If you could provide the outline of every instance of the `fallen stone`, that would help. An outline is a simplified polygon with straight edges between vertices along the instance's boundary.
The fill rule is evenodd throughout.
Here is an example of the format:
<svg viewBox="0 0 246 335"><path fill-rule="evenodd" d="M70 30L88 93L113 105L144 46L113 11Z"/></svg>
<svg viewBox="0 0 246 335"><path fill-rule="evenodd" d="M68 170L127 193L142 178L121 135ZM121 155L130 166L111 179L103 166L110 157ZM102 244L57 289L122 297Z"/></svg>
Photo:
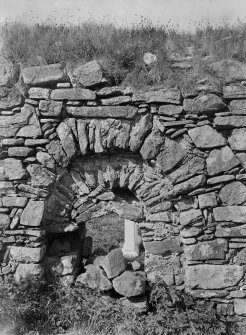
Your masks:
<svg viewBox="0 0 246 335"><path fill-rule="evenodd" d="M41 113L41 115L48 117L61 117L63 103L59 101L47 100L41 100L39 103L39 109Z"/></svg>
<svg viewBox="0 0 246 335"><path fill-rule="evenodd" d="M0 111L3 110L7 110L12 109L16 107L21 105L23 100L22 96L18 90L17 88L13 87L12 88L4 86L0 86Z"/></svg>
<svg viewBox="0 0 246 335"><path fill-rule="evenodd" d="M25 207L25 206L27 202L27 198L25 197L4 197L2 198L3 206L6 207Z"/></svg>
<svg viewBox="0 0 246 335"><path fill-rule="evenodd" d="M73 72L73 77L74 75L76 81L84 87L92 87L96 85L98 85L104 82L105 82L105 78L103 76L103 72L101 67L99 63L95 60L92 61L87 63L79 66L74 69Z"/></svg>
<svg viewBox="0 0 246 335"><path fill-rule="evenodd" d="M104 273L100 268L96 266L91 264L86 266L85 267L86 272L82 274L77 277L75 285L78 286L82 286L87 287L101 291L107 291L111 289L113 287L111 283Z"/></svg>
<svg viewBox="0 0 246 335"><path fill-rule="evenodd" d="M244 184L238 181L236 181L231 183L230 183L223 187L220 192L219 195L219 197L224 204L231 205L238 205L246 202L246 188Z"/></svg>
<svg viewBox="0 0 246 335"><path fill-rule="evenodd" d="M186 286L191 288L202 289L208 289L206 290L215 289L221 289L237 285L244 275L244 271L242 266L230 264L231 265L218 265L202 264L191 266L186 267L185 273L186 281L185 279Z"/></svg>
<svg viewBox="0 0 246 335"><path fill-rule="evenodd" d="M229 109L232 114L235 115L233 114L242 115L246 115L246 107L245 109L246 104L246 100L232 100L229 105Z"/></svg>
<svg viewBox="0 0 246 335"><path fill-rule="evenodd" d="M10 219L8 215L0 213L0 229L3 230L7 230L9 227L10 223Z"/></svg>
<svg viewBox="0 0 246 335"><path fill-rule="evenodd" d="M161 105L158 111L158 114L160 115L171 116L169 117L176 116L177 116L181 114L183 110L183 108L182 106L172 105L163 105L162 107Z"/></svg>
<svg viewBox="0 0 246 335"><path fill-rule="evenodd" d="M44 201L36 201L30 200L22 213L20 221L20 224L24 226L40 227L42 223L43 216L44 210Z"/></svg>
<svg viewBox="0 0 246 335"><path fill-rule="evenodd" d="M214 94L203 94L193 99L184 99L183 107L185 111L189 113L202 114L202 113L209 114L215 113L224 110L226 107L226 105L221 98Z"/></svg>
<svg viewBox="0 0 246 335"><path fill-rule="evenodd" d="M63 148L68 158L69 159L70 159L75 155L76 151L76 145L75 143L73 134L71 129L66 122L61 122L57 128L56 127L56 131L59 137Z"/></svg>
<svg viewBox="0 0 246 335"><path fill-rule="evenodd" d="M19 65L2 56L0 56L0 86L12 86L17 82L19 73Z"/></svg>
<svg viewBox="0 0 246 335"><path fill-rule="evenodd" d="M246 87L243 85L230 85L226 86L223 86L223 95L225 99L237 99L246 98Z"/></svg>
<svg viewBox="0 0 246 335"><path fill-rule="evenodd" d="M228 59L225 59L218 61L211 64L211 69L212 69L218 78L219 77L221 80L222 78L225 83L231 83L239 81L243 81L246 80L246 65L243 63L236 61Z"/></svg>
<svg viewBox="0 0 246 335"><path fill-rule="evenodd" d="M240 315L241 317L241 315L245 316L246 314L246 299L235 299L234 302L234 308L235 314Z"/></svg>
<svg viewBox="0 0 246 335"><path fill-rule="evenodd" d="M130 150L134 152L138 150L139 150L142 145L145 138L150 131L152 127L152 115L148 113L140 118L139 122L136 123L133 128L130 135L130 140L129 144L130 146Z"/></svg>
<svg viewBox="0 0 246 335"><path fill-rule="evenodd" d="M217 239L212 241L201 242L195 245L191 245L187 246L184 247L185 257L187 260L191 260L193 261L198 260L202 260L206 261L208 260L225 259L226 253L228 250L228 243L225 239L221 239Z"/></svg>
<svg viewBox="0 0 246 335"><path fill-rule="evenodd" d="M49 64L49 65L30 67L22 69L21 73L25 84L27 85L36 86L54 85L54 84L65 81L67 77L65 72L61 65L59 64Z"/></svg>
<svg viewBox="0 0 246 335"><path fill-rule="evenodd" d="M187 154L187 153L186 149L184 145L167 138L166 137L165 143L163 147L157 157L157 162L161 167L163 173L165 173L171 170L179 163L184 159Z"/></svg>
<svg viewBox="0 0 246 335"><path fill-rule="evenodd" d="M24 263L40 263L43 258L45 254L46 248L45 246L44 246L40 248L35 248L23 247L11 246L9 250L10 254L10 256L14 261Z"/></svg>
<svg viewBox="0 0 246 335"><path fill-rule="evenodd" d="M126 268L124 257L121 249L113 249L107 254L101 263L101 265L106 273L107 277L110 279L114 278L120 275Z"/></svg>
<svg viewBox="0 0 246 335"><path fill-rule="evenodd" d="M44 88L38 87L31 87L28 92L29 98L32 99L49 99L51 91L51 89Z"/></svg>
<svg viewBox="0 0 246 335"><path fill-rule="evenodd" d="M224 207L219 207L213 208L213 214L216 222L217 221L227 222L229 221L239 223L245 223L246 217L246 206L228 206Z"/></svg>
<svg viewBox="0 0 246 335"><path fill-rule="evenodd" d="M80 107L68 107L67 110L68 114L73 117L80 118L114 118L119 119L117 118L130 119L134 119L137 114L138 109L136 107L128 106L98 106L94 107L82 106Z"/></svg>
<svg viewBox="0 0 246 335"><path fill-rule="evenodd" d="M208 208L212 208L217 206L216 192L211 192L209 193L198 195L199 206L201 209Z"/></svg>
<svg viewBox="0 0 246 335"><path fill-rule="evenodd" d="M37 283L40 283L42 279L44 274L44 270L42 266L38 264L18 264L16 271L14 275L15 282L20 285L21 285L22 290L25 286L27 287L30 285Z"/></svg>
<svg viewBox="0 0 246 335"><path fill-rule="evenodd" d="M61 89L56 89L51 92L51 96L50 98L54 100L66 100L79 101L77 100L86 101L91 101L95 100L96 97L95 92L92 91L88 89L80 88L63 88ZM70 109L74 107L71 107L67 109Z"/></svg>
<svg viewBox="0 0 246 335"><path fill-rule="evenodd" d="M181 101L181 93L179 89L175 88L168 88L170 89L162 88L164 89L153 90L145 92L138 92L133 95L132 100L134 102L158 103L164 103L177 104L179 105Z"/></svg>
<svg viewBox="0 0 246 335"><path fill-rule="evenodd" d="M192 140L196 146L196 147L204 149L217 148L223 146L225 146L227 143L226 139L219 133L209 125L205 125L200 127L189 130L188 133Z"/></svg>
<svg viewBox="0 0 246 335"><path fill-rule="evenodd" d="M240 238L244 238L246 235L246 225L242 225L233 227L224 227L220 225L217 225L216 228L215 236L219 238L222 237L222 238L226 238L230 237L231 238L235 237Z"/></svg>
<svg viewBox="0 0 246 335"><path fill-rule="evenodd" d="M241 128L246 127L246 116L242 115L234 115L232 116L228 116L220 117L222 116L215 117L214 122L215 127L219 128L223 128L227 129L232 128ZM246 91L245 93L245 98L246 96ZM246 85L245 88L246 90Z"/></svg>
<svg viewBox="0 0 246 335"><path fill-rule="evenodd" d="M165 239L167 240L160 241L156 241L144 242L145 253L146 252L156 255L167 256L168 256L174 253L182 253L183 250L179 243L174 239Z"/></svg>
<svg viewBox="0 0 246 335"><path fill-rule="evenodd" d="M161 134L159 130L156 130L152 129L152 131L149 136L147 136L141 148L140 153L141 154L143 159L146 160L155 158L158 155L159 151L165 140L165 139L164 135Z"/></svg>
<svg viewBox="0 0 246 335"><path fill-rule="evenodd" d="M241 128L239 129L235 129L233 130L231 135L228 140L230 145L231 149L237 151L245 151L246 149L246 128Z"/></svg>
<svg viewBox="0 0 246 335"><path fill-rule="evenodd" d="M226 146L221 149L215 149L211 151L207 159L206 158L207 168L208 174L211 176L218 174L222 172L228 171L240 164L240 163L230 148L230 147Z"/></svg>
<svg viewBox="0 0 246 335"><path fill-rule="evenodd" d="M145 64L149 66L157 61L157 56L154 54L149 52L145 52L147 53L144 53L143 60Z"/></svg>
<svg viewBox="0 0 246 335"><path fill-rule="evenodd" d="M199 209L191 209L191 210L183 212L180 213L180 224L183 226L185 226L196 223L197 222L201 222L203 220L203 216L201 210Z"/></svg>
<svg viewBox="0 0 246 335"><path fill-rule="evenodd" d="M35 154L35 150L34 148L24 147L9 147L8 150L8 155L11 157L26 157L31 156Z"/></svg>
<svg viewBox="0 0 246 335"><path fill-rule="evenodd" d="M24 179L28 177L28 174L26 170L23 166L22 161L17 159L11 158L7 158L5 159L0 161L0 179L5 180L5 179L9 180L13 180Z"/></svg>
<svg viewBox="0 0 246 335"><path fill-rule="evenodd" d="M118 277L114 279L113 280L113 286L116 292L126 297L132 297L142 295L146 294L145 293L145 284L146 280L144 275L143 274L139 272L134 272L126 271Z"/></svg>

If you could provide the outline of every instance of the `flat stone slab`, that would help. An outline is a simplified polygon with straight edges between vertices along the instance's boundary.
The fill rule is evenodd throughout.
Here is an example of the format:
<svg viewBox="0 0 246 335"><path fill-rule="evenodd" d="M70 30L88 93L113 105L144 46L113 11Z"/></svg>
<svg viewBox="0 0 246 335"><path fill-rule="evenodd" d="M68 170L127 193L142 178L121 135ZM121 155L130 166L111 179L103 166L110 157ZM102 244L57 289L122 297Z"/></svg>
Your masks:
<svg viewBox="0 0 246 335"><path fill-rule="evenodd" d="M188 133L192 140L196 146L196 147L205 149L216 148L223 146L225 146L227 143L226 139L219 133L209 125L205 125L200 127L194 128L188 131Z"/></svg>
<svg viewBox="0 0 246 335"><path fill-rule="evenodd" d="M197 244L193 245L186 245L184 248L185 256L187 260L193 260L191 261L200 260L204 260L204 261L208 260L221 259L221 260L225 259L226 253L228 249L228 243L225 239L221 239L217 239L212 241L201 242Z"/></svg>
<svg viewBox="0 0 246 335"><path fill-rule="evenodd" d="M240 115L246 115L246 99L241 99L243 100L232 100L229 105L230 112L233 114Z"/></svg>
<svg viewBox="0 0 246 335"><path fill-rule="evenodd" d="M183 106L172 105L168 104L170 105L166 105L160 106L160 107L158 111L158 114L161 115L170 116L179 115L181 114L183 110Z"/></svg>
<svg viewBox="0 0 246 335"><path fill-rule="evenodd" d="M219 238L222 237L228 238L229 237L234 238L232 237L239 238L246 238L246 224L243 225L231 227L224 227L220 225L219 224L216 228L215 236Z"/></svg>
<svg viewBox="0 0 246 335"><path fill-rule="evenodd" d="M191 288L202 289L222 289L228 287L237 285L239 281L243 278L244 272L243 266L235 265L231 264L227 265L198 264L200 265L189 266L185 268L185 275L186 279L185 282L187 286Z"/></svg>
<svg viewBox="0 0 246 335"><path fill-rule="evenodd" d="M61 89L56 89L51 92L51 99L56 100L74 100L79 101L77 100L86 101L91 101L95 100L96 96L95 92L92 91L88 89L78 88L65 88Z"/></svg>
<svg viewBox="0 0 246 335"><path fill-rule="evenodd" d="M51 64L49 65L30 67L22 69L21 73L25 84L33 86L42 86L47 85L54 84L65 81L67 77L67 76L64 70L61 65L62 64Z"/></svg>
<svg viewBox="0 0 246 335"><path fill-rule="evenodd" d="M239 151L245 151L246 149L246 128L241 128L239 129L233 129L232 133L228 140L229 140L229 143L232 150Z"/></svg>
<svg viewBox="0 0 246 335"><path fill-rule="evenodd" d="M191 209L191 210L183 212L180 213L180 223L182 226L186 226L190 224L196 223L198 221L202 221L203 217L202 213L200 209Z"/></svg>
<svg viewBox="0 0 246 335"><path fill-rule="evenodd" d="M219 174L219 173L227 171L239 165L240 163L230 148L230 147L226 146L219 150L220 149L215 149L211 151L207 159L206 158L207 168L208 174L211 176Z"/></svg>
<svg viewBox="0 0 246 335"><path fill-rule="evenodd" d="M45 246L44 246L40 248L31 248L25 247L11 246L9 250L10 252L10 257L14 260L18 262L25 263L39 263L43 258L45 254L46 248Z"/></svg>
<svg viewBox="0 0 246 335"><path fill-rule="evenodd" d="M179 89L175 88L171 88L169 89L163 88L163 89L147 91L145 92L138 92L133 95L132 100L134 102L158 103L165 103L178 104L178 106L181 102L181 93Z"/></svg>
<svg viewBox="0 0 246 335"><path fill-rule="evenodd" d="M144 242L144 247L146 252L156 255L160 255L165 256L171 255L173 253L181 253L183 250L177 240L173 239L166 239L162 241L156 241Z"/></svg>
<svg viewBox="0 0 246 335"><path fill-rule="evenodd" d="M215 221L223 222L223 221L227 222L244 223L246 222L246 206L227 206L225 207L217 207L213 209L213 213Z"/></svg>
<svg viewBox="0 0 246 335"><path fill-rule="evenodd" d="M49 99L51 91L51 89L44 88L38 87L31 87L28 92L29 98L32 99Z"/></svg>
<svg viewBox="0 0 246 335"><path fill-rule="evenodd" d="M223 95L225 99L235 99L246 98L246 86L242 85L230 85L226 86L223 86Z"/></svg>
<svg viewBox="0 0 246 335"><path fill-rule="evenodd" d="M138 109L134 107L130 106L107 106L89 107L83 106L81 107L68 107L67 110L69 115L78 118L111 118L134 119L137 114Z"/></svg>

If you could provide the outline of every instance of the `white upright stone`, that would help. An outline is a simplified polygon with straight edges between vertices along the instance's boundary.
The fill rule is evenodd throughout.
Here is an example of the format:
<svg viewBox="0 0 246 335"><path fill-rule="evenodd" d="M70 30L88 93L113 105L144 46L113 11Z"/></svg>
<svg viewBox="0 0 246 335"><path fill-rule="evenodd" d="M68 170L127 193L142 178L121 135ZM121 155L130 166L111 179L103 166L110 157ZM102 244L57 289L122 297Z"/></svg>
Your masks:
<svg viewBox="0 0 246 335"><path fill-rule="evenodd" d="M125 222L125 240L124 245L122 250L124 255L127 256L134 257L138 256L139 252L139 250L137 240L137 235L138 237L137 230L137 226L136 222L129 220L126 219Z"/></svg>

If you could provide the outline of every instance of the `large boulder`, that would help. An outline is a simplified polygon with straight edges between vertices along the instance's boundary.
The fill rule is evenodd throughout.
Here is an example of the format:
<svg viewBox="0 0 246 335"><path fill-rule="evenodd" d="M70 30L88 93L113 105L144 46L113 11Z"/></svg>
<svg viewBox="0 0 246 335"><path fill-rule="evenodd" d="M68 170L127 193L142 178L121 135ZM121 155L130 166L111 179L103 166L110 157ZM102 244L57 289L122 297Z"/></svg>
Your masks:
<svg viewBox="0 0 246 335"><path fill-rule="evenodd" d="M237 205L242 204L246 202L246 186L242 183L238 181L234 181L234 182L228 184L224 186L221 190L219 194L219 197L224 204L231 205Z"/></svg>
<svg viewBox="0 0 246 335"><path fill-rule="evenodd" d="M105 257L101 263L102 268L103 268L106 273L107 277L110 279L114 278L118 276L123 272L125 271L126 267L124 257L121 249L113 249L115 250L111 250Z"/></svg>
<svg viewBox="0 0 246 335"><path fill-rule="evenodd" d="M15 64L6 58L2 56L0 56L0 86L11 86L16 83L16 82L18 79L19 70L19 66L16 64Z"/></svg>
<svg viewBox="0 0 246 335"><path fill-rule="evenodd" d="M239 81L245 81L246 79L246 64L232 60L228 59L224 59L219 61L218 61L211 64L211 67L214 72L216 76L223 80L226 83L231 83Z"/></svg>
<svg viewBox="0 0 246 335"><path fill-rule="evenodd" d="M126 297L132 297L141 295L145 294L145 285L146 281L145 274L138 272L125 271L123 274L113 280L113 286L116 292Z"/></svg>
<svg viewBox="0 0 246 335"><path fill-rule="evenodd" d="M22 96L17 88L15 87L0 86L0 110L8 110L21 105L22 103Z"/></svg>
<svg viewBox="0 0 246 335"><path fill-rule="evenodd" d="M150 131L152 127L152 115L148 113L140 118L139 122L136 123L133 128L130 135L130 140L129 144L130 146L130 150L135 152L135 151L139 150L142 145L145 138Z"/></svg>
<svg viewBox="0 0 246 335"><path fill-rule="evenodd" d="M83 65L81 65L77 67L73 70L73 77L74 75L76 81L84 87L92 87L101 83L105 82L105 78L103 76L103 72L101 67L99 63L95 60L92 61L87 63Z"/></svg>
<svg viewBox="0 0 246 335"><path fill-rule="evenodd" d="M191 266L186 267L185 272L185 276L186 278L185 283L188 288L205 289L221 289L237 285L239 281L243 278L244 270L243 266L235 265L232 264L228 265L220 265L202 264Z"/></svg>
<svg viewBox="0 0 246 335"><path fill-rule="evenodd" d="M85 266L85 268L86 272L79 275L76 280L76 286L83 286L88 287L92 289L96 289L100 291L107 291L113 288L111 283L104 273L103 270L96 266L92 264L89 265Z"/></svg>
<svg viewBox="0 0 246 335"><path fill-rule="evenodd" d="M203 126L191 129L188 132L189 135L196 146L196 147L204 149L208 149L221 147L226 145L227 143L226 139L219 133L209 125L205 125Z"/></svg>
<svg viewBox="0 0 246 335"><path fill-rule="evenodd" d="M240 163L230 148L230 147L226 146L219 150L220 149L215 149L211 151L207 159L206 158L207 166L207 170L209 175L211 176L216 175L222 172L228 171L235 167L239 165Z"/></svg>
<svg viewBox="0 0 246 335"><path fill-rule="evenodd" d="M61 65L62 64L49 64L49 65L30 67L22 69L21 73L23 78L24 83L27 85L34 86L38 86L53 85L60 82L64 82L66 80L67 76L64 70Z"/></svg>

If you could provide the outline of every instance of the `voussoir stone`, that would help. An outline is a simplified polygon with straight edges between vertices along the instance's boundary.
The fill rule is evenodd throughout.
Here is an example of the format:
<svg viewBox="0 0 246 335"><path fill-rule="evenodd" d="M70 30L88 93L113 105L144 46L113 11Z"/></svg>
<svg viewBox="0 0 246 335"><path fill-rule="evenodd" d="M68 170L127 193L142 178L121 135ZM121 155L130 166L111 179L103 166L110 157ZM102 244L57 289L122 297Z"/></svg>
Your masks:
<svg viewBox="0 0 246 335"><path fill-rule="evenodd" d="M129 144L130 146L130 150L134 152L138 150L141 147L146 136L150 131L152 127L152 115L148 113L140 118L139 122L136 123L133 128L130 135L130 140Z"/></svg>
<svg viewBox="0 0 246 335"><path fill-rule="evenodd" d="M95 100L96 97L95 92L92 91L88 89L80 88L64 88L60 89L56 89L51 92L51 99L56 100L79 100L86 101L91 100Z"/></svg>
<svg viewBox="0 0 246 335"><path fill-rule="evenodd" d="M103 106L91 107L83 106L81 107L68 107L67 110L69 115L78 118L113 118L134 119L137 114L138 109L136 107L128 106Z"/></svg>
<svg viewBox="0 0 246 335"><path fill-rule="evenodd" d="M73 76L75 77L76 81L84 87L91 87L100 84L105 81L104 77L103 76L103 72L101 67L99 63L95 60L92 61L87 63L79 66L74 69L73 72Z"/></svg>
<svg viewBox="0 0 246 335"><path fill-rule="evenodd" d="M59 140L53 140L48 144L47 144L46 148L48 152L52 157L59 165L64 167L68 166L69 162L69 160L65 153L61 144Z"/></svg>
<svg viewBox="0 0 246 335"><path fill-rule="evenodd" d="M230 170L236 166L238 166L240 163L230 148L230 147L226 146L221 149L215 149L211 151L207 159L206 158L207 168L208 174L211 176L216 175L222 172L224 172Z"/></svg>
<svg viewBox="0 0 246 335"><path fill-rule="evenodd" d="M20 126L17 133L16 132L16 136L28 138L35 138L42 135L42 131L41 130L39 121L35 111L35 109L32 105L25 104L23 108L21 108L21 112L14 116L13 123L15 124L17 120L17 126L18 124ZM21 115L19 114L22 114L23 121L26 123L22 125L18 123L18 116L19 117L21 122ZM15 118L17 119L16 121L15 122Z"/></svg>
<svg viewBox="0 0 246 335"><path fill-rule="evenodd" d="M186 112L198 114L203 113L209 114L217 112L222 110L226 108L226 105L221 98L214 94L203 94L193 99L184 99L184 103L183 107Z"/></svg>
<svg viewBox="0 0 246 335"><path fill-rule="evenodd" d="M37 86L41 85L41 86L59 83L59 82L63 82L66 80L67 76L64 70L61 65L62 64L51 64L49 65L30 67L22 69L21 73L25 84L33 86Z"/></svg>
<svg viewBox="0 0 246 335"><path fill-rule="evenodd" d="M140 153L145 160L152 159L156 157L159 152L160 149L165 140L165 139L164 135L161 134L159 130L152 129L152 131L150 134L145 140L141 148Z"/></svg>
<svg viewBox="0 0 246 335"><path fill-rule="evenodd" d="M39 164L30 164L27 166L27 170L31 177L31 185L35 187L43 187L41 186L47 187L51 185L55 180L53 174Z"/></svg>
<svg viewBox="0 0 246 335"><path fill-rule="evenodd" d="M0 162L0 179L12 180L23 179L27 178L28 176L28 174L26 170L23 166L23 164L21 160L13 158L7 158L1 161Z"/></svg>
<svg viewBox="0 0 246 335"><path fill-rule="evenodd" d="M224 186L221 190L219 194L219 197L224 204L231 205L238 205L246 202L246 186L242 183L238 181L234 181L234 182L228 184Z"/></svg>
<svg viewBox="0 0 246 335"><path fill-rule="evenodd" d="M184 159L187 154L187 152L185 146L181 143L176 142L170 139L166 138L165 143L157 157L157 162L161 167L161 168L164 174L165 173L171 170L179 163Z"/></svg>
<svg viewBox="0 0 246 335"><path fill-rule="evenodd" d="M20 220L20 225L27 226L35 227L39 227L41 226L44 212L44 201L38 201L30 200L25 208L22 213Z"/></svg>
<svg viewBox="0 0 246 335"><path fill-rule="evenodd" d="M232 133L228 140L229 140L229 143L232 150L239 151L245 151L246 149L246 128L241 128L239 129L233 129Z"/></svg>
<svg viewBox="0 0 246 335"><path fill-rule="evenodd" d="M194 287L198 289L220 289L228 287L237 285L244 275L244 271L243 266L235 265L232 264L228 265L199 264L199 265L190 266L186 267L185 274L186 280L185 282L187 286L191 288Z"/></svg>
<svg viewBox="0 0 246 335"><path fill-rule="evenodd" d="M75 155L76 151L76 145L75 143L73 134L71 129L66 122L61 122L57 128L56 127L56 131L59 137L63 148L68 158L70 159Z"/></svg>
<svg viewBox="0 0 246 335"><path fill-rule="evenodd" d="M202 157L196 156L192 156L194 157L190 157L190 159L186 160L184 164L183 164L177 169L173 172L169 174L169 177L172 181L175 184L179 183L192 177L195 175L202 174L204 170L205 166L205 161Z"/></svg>
<svg viewBox="0 0 246 335"><path fill-rule="evenodd" d="M0 110L8 110L19 106L22 104L22 100L23 100L22 96L18 89L16 87L12 87L0 86Z"/></svg>
<svg viewBox="0 0 246 335"><path fill-rule="evenodd" d="M225 259L226 253L228 249L228 243L225 239L221 239L217 239L212 241L201 242L197 244L193 245L186 245L184 248L185 256L187 260L193 260L191 261L200 260L204 260L204 261L208 260L221 259Z"/></svg>
<svg viewBox="0 0 246 335"><path fill-rule="evenodd" d="M45 167L49 169L54 170L55 168L55 161L47 152L39 151L38 153L37 151L36 157L39 163Z"/></svg>
<svg viewBox="0 0 246 335"><path fill-rule="evenodd" d="M10 252L10 257L14 260L18 262L25 263L39 263L43 258L45 254L46 248L45 246L37 248L21 247L15 246L11 246L9 250Z"/></svg>
<svg viewBox="0 0 246 335"><path fill-rule="evenodd" d="M96 266L92 264L85 266L85 268L86 272L82 274L79 275L76 280L76 286L83 286L88 287L92 289L97 289L101 291L107 291L111 289L112 289L112 284L103 272L103 270Z"/></svg>
<svg viewBox="0 0 246 335"><path fill-rule="evenodd" d="M221 147L226 145L227 143L226 139L219 133L209 125L205 125L203 126L191 129L188 132L189 135L196 146L196 147L205 149L216 148Z"/></svg>
<svg viewBox="0 0 246 335"><path fill-rule="evenodd" d="M146 252L156 255L160 255L165 256L171 255L173 253L181 253L183 250L177 240L173 239L166 239L162 241L156 241L144 242L144 247Z"/></svg>
<svg viewBox="0 0 246 335"><path fill-rule="evenodd" d="M245 223L246 219L246 206L227 206L225 207L219 207L213 208L213 213L215 220L215 221L219 221L224 222L222 221L228 222Z"/></svg>
<svg viewBox="0 0 246 335"><path fill-rule="evenodd" d="M145 286L146 280L143 274L138 272L125 271L125 272L118 277L114 279L113 280L113 286L116 292L126 297L132 297L142 295L145 293Z"/></svg>
<svg viewBox="0 0 246 335"><path fill-rule="evenodd" d="M101 265L106 273L107 277L110 279L114 278L121 274L126 268L124 257L121 249L113 249L115 250L111 250L105 257L101 263Z"/></svg>
<svg viewBox="0 0 246 335"><path fill-rule="evenodd" d="M246 80L246 64L244 63L228 59L225 59L218 61L211 64L211 67L215 74L220 78L226 83L231 83L239 81L243 81Z"/></svg>
<svg viewBox="0 0 246 335"><path fill-rule="evenodd" d="M204 175L199 175L197 176L196 176L174 186L172 193L174 195L178 195L184 193L189 192L199 187L203 186L206 182L206 176Z"/></svg>

